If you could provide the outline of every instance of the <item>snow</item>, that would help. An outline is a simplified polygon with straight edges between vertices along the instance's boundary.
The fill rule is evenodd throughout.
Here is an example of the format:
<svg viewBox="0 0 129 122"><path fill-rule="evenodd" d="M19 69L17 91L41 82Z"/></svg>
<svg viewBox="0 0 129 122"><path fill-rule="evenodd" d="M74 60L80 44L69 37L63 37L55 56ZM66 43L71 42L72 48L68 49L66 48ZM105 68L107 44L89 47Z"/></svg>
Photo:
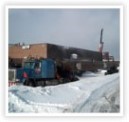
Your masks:
<svg viewBox="0 0 129 122"><path fill-rule="evenodd" d="M69 83L65 84L61 84L56 86L38 87L34 87L36 88L21 85L13 86L9 87L8 100L8 109L9 113L106 113L104 112L111 113L116 113L120 112L120 98L119 94L120 88L119 77L119 73L117 73L110 75L106 75L105 77L104 72L106 71L100 71L96 73L88 72L86 72L80 79L79 81Z"/></svg>

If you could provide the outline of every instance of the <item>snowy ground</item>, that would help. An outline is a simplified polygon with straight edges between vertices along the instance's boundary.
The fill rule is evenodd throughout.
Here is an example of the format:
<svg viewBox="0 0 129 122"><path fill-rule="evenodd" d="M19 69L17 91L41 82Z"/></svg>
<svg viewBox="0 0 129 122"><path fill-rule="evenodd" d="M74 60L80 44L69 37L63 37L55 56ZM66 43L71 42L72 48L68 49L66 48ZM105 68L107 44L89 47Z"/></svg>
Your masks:
<svg viewBox="0 0 129 122"><path fill-rule="evenodd" d="M9 87L9 95L8 93L9 99L8 104L9 108L8 109L9 113L96 113L94 112L101 113L106 113L104 112L112 113L116 113L120 111L120 98L119 93L120 87L119 83L120 81L119 77L119 73L114 74L110 75L104 76L104 72L100 71L101 72L95 73L87 72L81 77L79 81L59 85L55 86L39 87L34 88L20 85L18 86L13 86Z"/></svg>

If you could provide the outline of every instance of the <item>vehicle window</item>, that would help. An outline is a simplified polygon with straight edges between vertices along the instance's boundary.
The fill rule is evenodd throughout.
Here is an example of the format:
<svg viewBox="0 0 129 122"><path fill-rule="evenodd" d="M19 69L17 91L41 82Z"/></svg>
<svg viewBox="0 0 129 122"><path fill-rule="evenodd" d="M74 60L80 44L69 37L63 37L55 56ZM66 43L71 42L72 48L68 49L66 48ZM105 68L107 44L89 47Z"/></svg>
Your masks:
<svg viewBox="0 0 129 122"><path fill-rule="evenodd" d="M36 62L35 64L35 68L41 68L41 62Z"/></svg>
<svg viewBox="0 0 129 122"><path fill-rule="evenodd" d="M36 62L35 64L35 68L34 68L36 73L39 74L41 71L41 62Z"/></svg>
<svg viewBox="0 0 129 122"><path fill-rule="evenodd" d="M24 64L24 68L34 68L34 64L36 63L33 62L25 62Z"/></svg>

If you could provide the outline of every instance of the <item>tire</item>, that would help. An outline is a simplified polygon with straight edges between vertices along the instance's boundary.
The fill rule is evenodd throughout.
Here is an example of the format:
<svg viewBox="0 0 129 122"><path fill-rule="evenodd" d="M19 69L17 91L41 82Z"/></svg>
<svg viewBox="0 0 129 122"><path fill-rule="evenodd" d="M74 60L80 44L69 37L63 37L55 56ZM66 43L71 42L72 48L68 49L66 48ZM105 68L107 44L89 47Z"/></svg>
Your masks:
<svg viewBox="0 0 129 122"><path fill-rule="evenodd" d="M31 81L29 81L28 86L34 86L33 82Z"/></svg>
<svg viewBox="0 0 129 122"><path fill-rule="evenodd" d="M41 87L42 85L43 87L46 86L46 82L45 81L41 81L41 85L42 83Z"/></svg>
<svg viewBox="0 0 129 122"><path fill-rule="evenodd" d="M29 84L29 80L26 79L23 84L23 85L28 86Z"/></svg>
<svg viewBox="0 0 129 122"><path fill-rule="evenodd" d="M45 86L45 81L37 81L35 82L36 86Z"/></svg>

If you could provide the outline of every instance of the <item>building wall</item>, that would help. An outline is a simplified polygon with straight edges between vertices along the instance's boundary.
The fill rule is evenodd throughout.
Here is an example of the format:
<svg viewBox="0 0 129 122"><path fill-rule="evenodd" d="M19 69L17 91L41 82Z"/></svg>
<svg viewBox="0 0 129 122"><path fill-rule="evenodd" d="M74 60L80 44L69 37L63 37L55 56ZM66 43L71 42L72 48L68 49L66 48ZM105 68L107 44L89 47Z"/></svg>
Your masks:
<svg viewBox="0 0 129 122"><path fill-rule="evenodd" d="M78 56L78 60L82 60L93 61L102 61L102 57L101 53L100 53L96 51L92 51L83 49L75 48L69 48L67 51L68 58L72 57L71 56L71 54L77 54Z"/></svg>
<svg viewBox="0 0 129 122"><path fill-rule="evenodd" d="M51 44L47 44L47 57L50 58L54 59L55 60L63 60L63 59L67 58L67 50L62 46L55 45Z"/></svg>
<svg viewBox="0 0 129 122"><path fill-rule="evenodd" d="M71 59L71 55L73 54L77 54L77 56L78 58L76 59L80 60L95 61L102 61L102 54L98 52L94 51L92 51L83 49L68 47L70 48L56 45L48 44L47 45L47 57L52 58L58 60Z"/></svg>
<svg viewBox="0 0 129 122"><path fill-rule="evenodd" d="M32 57L36 57L34 58L39 57L47 58L47 48L46 44L33 44L32 46L31 44L29 48L22 47L24 46L16 45L9 47L9 57L15 59L23 59L23 58L31 56Z"/></svg>

